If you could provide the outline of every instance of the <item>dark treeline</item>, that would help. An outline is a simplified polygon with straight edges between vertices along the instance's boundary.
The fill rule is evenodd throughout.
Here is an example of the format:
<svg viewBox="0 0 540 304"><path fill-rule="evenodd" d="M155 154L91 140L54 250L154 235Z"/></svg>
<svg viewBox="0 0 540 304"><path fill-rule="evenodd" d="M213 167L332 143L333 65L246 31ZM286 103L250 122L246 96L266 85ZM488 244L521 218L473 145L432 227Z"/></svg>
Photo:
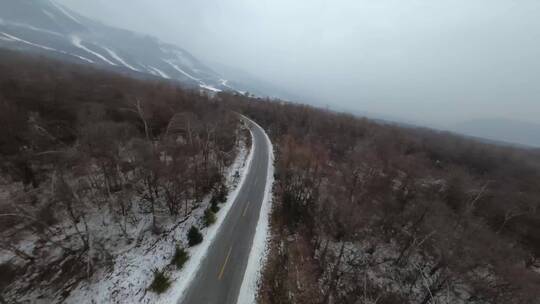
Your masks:
<svg viewBox="0 0 540 304"><path fill-rule="evenodd" d="M491 145L443 132L378 124L367 120L301 105L252 99L236 96L222 96L223 101L234 105L241 111L261 124L271 136L277 150L275 202L272 220L273 243L261 290L262 303L537 303L540 296L540 276L538 272L540 252L540 151Z"/></svg>

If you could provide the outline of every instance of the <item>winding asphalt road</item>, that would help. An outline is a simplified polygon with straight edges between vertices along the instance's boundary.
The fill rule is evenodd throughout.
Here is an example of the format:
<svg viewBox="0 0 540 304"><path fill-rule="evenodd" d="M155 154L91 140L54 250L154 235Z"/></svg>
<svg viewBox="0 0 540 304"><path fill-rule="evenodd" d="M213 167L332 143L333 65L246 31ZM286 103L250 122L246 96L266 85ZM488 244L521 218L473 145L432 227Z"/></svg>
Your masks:
<svg viewBox="0 0 540 304"><path fill-rule="evenodd" d="M264 195L267 179L267 172L269 164L269 147L263 130L255 124L246 120L253 135L254 145L253 158L246 179L213 242L210 246L206 257L202 260L201 265L195 277L188 286L183 298L179 300L178 304L236 304L246 269L258 221Z"/></svg>

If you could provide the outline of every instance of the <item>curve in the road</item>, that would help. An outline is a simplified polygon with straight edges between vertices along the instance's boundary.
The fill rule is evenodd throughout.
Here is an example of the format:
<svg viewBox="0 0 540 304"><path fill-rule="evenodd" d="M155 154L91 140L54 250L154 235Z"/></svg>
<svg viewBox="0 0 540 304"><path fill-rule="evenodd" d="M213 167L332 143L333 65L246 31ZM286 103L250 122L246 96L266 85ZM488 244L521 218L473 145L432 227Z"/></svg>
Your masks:
<svg viewBox="0 0 540 304"><path fill-rule="evenodd" d="M267 175L271 163L269 149L269 143L263 129L249 119L245 119L250 129L254 143L253 158L245 180L233 204L200 266L199 270L188 286L183 296L179 299L178 304L236 304L247 266L267 185Z"/></svg>

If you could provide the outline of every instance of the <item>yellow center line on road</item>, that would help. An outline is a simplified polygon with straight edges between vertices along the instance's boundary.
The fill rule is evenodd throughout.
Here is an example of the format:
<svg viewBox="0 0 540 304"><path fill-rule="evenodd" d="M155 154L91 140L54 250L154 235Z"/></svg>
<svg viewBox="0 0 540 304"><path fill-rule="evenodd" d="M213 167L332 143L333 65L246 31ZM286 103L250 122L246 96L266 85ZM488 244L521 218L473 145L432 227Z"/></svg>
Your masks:
<svg viewBox="0 0 540 304"><path fill-rule="evenodd" d="M247 211L250 204L249 205L249 200L246 204L246 206L243 212L242 216L245 216Z"/></svg>
<svg viewBox="0 0 540 304"><path fill-rule="evenodd" d="M232 245L229 250L223 265L220 272L218 276L218 279L221 280L222 278L227 264L232 250Z"/></svg>

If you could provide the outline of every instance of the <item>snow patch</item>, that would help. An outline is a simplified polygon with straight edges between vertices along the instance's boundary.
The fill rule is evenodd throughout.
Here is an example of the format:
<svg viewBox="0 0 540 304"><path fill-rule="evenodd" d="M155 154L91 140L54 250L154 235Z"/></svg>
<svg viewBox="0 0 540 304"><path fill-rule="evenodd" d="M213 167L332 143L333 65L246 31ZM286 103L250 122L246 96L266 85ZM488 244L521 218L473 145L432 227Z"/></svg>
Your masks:
<svg viewBox="0 0 540 304"><path fill-rule="evenodd" d="M2 24L17 27L31 30L56 36L60 37L64 37L61 33L41 28L36 27L28 24L16 22L8 21L1 21L0 19L0 24Z"/></svg>
<svg viewBox="0 0 540 304"><path fill-rule="evenodd" d="M163 61L167 63L176 70L184 75L189 78L195 81L200 82L201 80L191 75L183 70L178 66L171 61L169 60L165 60Z"/></svg>
<svg viewBox="0 0 540 304"><path fill-rule="evenodd" d="M126 67L132 70L140 72L140 70L139 70L134 67L130 65L124 60L116 53L110 49L106 47L101 46L102 48L108 52L110 56L119 62Z"/></svg>
<svg viewBox="0 0 540 304"><path fill-rule="evenodd" d="M192 71L196 71L195 68L195 63L186 55L184 51L175 46L161 44L159 48L166 54L173 55L173 60L180 63L182 66L186 66L190 68Z"/></svg>
<svg viewBox="0 0 540 304"><path fill-rule="evenodd" d="M66 54L71 56L76 57L80 59L90 63L94 63L95 62L85 57L74 54L69 53L62 51L58 51L61 53Z"/></svg>
<svg viewBox="0 0 540 304"><path fill-rule="evenodd" d="M200 87L204 89L206 89L213 92L222 92L222 90L215 88L211 86L207 85L203 83L199 84Z"/></svg>
<svg viewBox="0 0 540 304"><path fill-rule="evenodd" d="M45 46L27 41L6 33L2 32L0 33L4 35L4 36L12 40L13 41L15 41L30 45L36 47L50 51L59 51L55 49Z"/></svg>
<svg viewBox="0 0 540 304"><path fill-rule="evenodd" d="M29 45L46 50L51 51L58 52L62 54L73 56L90 63L94 63L93 61L87 58L77 55L58 50L53 48L34 43L25 40L3 32L0 32L3 35L12 41L23 43Z"/></svg>
<svg viewBox="0 0 540 304"><path fill-rule="evenodd" d="M154 70L150 67L149 66L145 66L147 70L147 72L148 72L153 75L156 76L160 77L159 76L159 74Z"/></svg>
<svg viewBox="0 0 540 304"><path fill-rule="evenodd" d="M160 70L154 67L150 66L147 67L151 70L150 72L155 75L163 78L170 79L170 78L167 74Z"/></svg>
<svg viewBox="0 0 540 304"><path fill-rule="evenodd" d="M14 41L14 40L8 37L2 36L0 36L0 40L9 41Z"/></svg>
<svg viewBox="0 0 540 304"><path fill-rule="evenodd" d="M232 90L236 90L233 87L228 84L228 82L229 80L224 79L220 79L220 81L221 85L228 88Z"/></svg>
<svg viewBox="0 0 540 304"><path fill-rule="evenodd" d="M57 2L51 0L50 3L56 8L60 11L67 17L73 21L80 25L82 25L80 21L72 15L65 9L60 5L56 3Z"/></svg>
<svg viewBox="0 0 540 304"><path fill-rule="evenodd" d="M274 181L274 155L272 143L264 130L256 123L243 115L244 120L249 121L263 132L268 145L268 152L269 162L267 171L267 175L265 191L254 238L246 269L240 290L237 303L242 304L255 304L262 268L265 263L268 249L269 227L269 217L271 209L272 197L272 189Z"/></svg>
<svg viewBox="0 0 540 304"><path fill-rule="evenodd" d="M84 50L89 53L110 64L111 65L116 66L118 65L114 63L105 57L98 53L93 51L82 44L82 40L78 37L76 36L72 36L71 38L73 45L74 45L79 48Z"/></svg>
<svg viewBox="0 0 540 304"><path fill-rule="evenodd" d="M47 10L44 9L42 10L44 14L48 16L48 17L54 21L56 20L56 17L53 15L55 14L53 14Z"/></svg>

